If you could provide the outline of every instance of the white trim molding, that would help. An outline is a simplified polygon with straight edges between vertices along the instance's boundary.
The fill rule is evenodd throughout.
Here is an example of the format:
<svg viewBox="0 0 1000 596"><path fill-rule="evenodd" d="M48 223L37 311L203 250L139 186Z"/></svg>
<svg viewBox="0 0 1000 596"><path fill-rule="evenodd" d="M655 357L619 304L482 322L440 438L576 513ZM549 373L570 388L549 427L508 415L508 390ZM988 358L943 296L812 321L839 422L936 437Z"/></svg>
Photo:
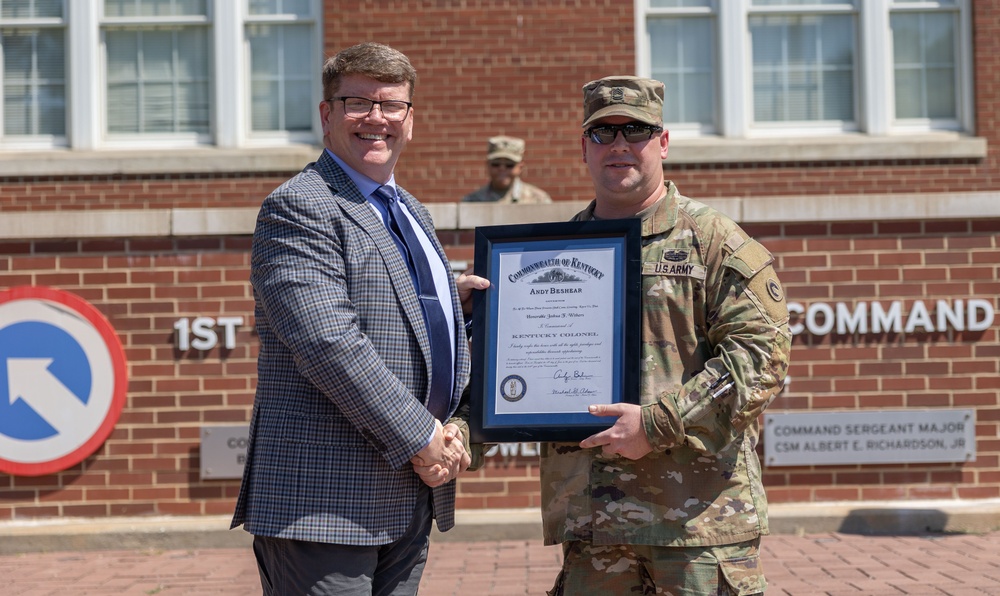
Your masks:
<svg viewBox="0 0 1000 596"><path fill-rule="evenodd" d="M923 221L1000 218L1000 190L968 193L831 195L712 198L701 200L743 224L821 223L844 222ZM5 240L241 236L252 236L258 208L187 208L136 210L49 211L6 213L0 219L0 239ZM559 201L543 205L519 205L516 210L507 205L475 203L431 203L426 205L439 231L471 230L478 226L558 221L566 221L587 205L589 201Z"/></svg>

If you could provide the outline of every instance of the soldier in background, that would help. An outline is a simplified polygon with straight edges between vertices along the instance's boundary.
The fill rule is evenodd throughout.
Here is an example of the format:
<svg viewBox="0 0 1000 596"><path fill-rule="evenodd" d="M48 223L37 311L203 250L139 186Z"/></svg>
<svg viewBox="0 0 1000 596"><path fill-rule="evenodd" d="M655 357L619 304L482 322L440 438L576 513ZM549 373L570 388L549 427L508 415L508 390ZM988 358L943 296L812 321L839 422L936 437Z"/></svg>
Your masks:
<svg viewBox="0 0 1000 596"><path fill-rule="evenodd" d="M663 83L620 75L585 84L582 152L595 188L596 198L575 220L642 218L642 349L640 405L620 403L590 406L593 415L618 417L613 426L578 443L542 443L540 463L545 544L563 544L564 564L550 595L611 594L759 594L767 587L759 557L760 536L768 533L767 506L757 454L759 416L781 388L788 367L791 339L784 293L771 265L772 255L729 218L711 208L681 195L673 183L664 179L662 161L667 157L668 133L662 128Z"/></svg>
<svg viewBox="0 0 1000 596"><path fill-rule="evenodd" d="M536 186L524 182L519 178L524 167L523 158L526 143L523 139L506 136L497 136L489 139L486 162L489 179L488 184L464 197L462 202L483 202L532 204L552 202L549 194Z"/></svg>

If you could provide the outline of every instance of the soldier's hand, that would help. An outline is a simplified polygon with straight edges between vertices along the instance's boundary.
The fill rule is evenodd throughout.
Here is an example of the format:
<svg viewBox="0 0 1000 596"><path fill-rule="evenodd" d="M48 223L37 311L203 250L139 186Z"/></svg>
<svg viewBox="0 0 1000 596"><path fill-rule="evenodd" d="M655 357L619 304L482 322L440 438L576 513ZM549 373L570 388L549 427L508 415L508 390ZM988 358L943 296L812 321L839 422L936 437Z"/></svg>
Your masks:
<svg viewBox="0 0 1000 596"><path fill-rule="evenodd" d="M465 472L471 464L471 455L465 449L463 436L459 427L454 424L448 424L443 427L446 442L454 449L461 450L462 456L457 469L453 470L452 476L455 477L458 473Z"/></svg>
<svg viewBox="0 0 1000 596"><path fill-rule="evenodd" d="M436 421L436 429L434 437L429 445L411 458L414 470L424 483L431 487L440 486L456 478L460 472L465 471L471 463L471 457L465 450L460 429L456 424L449 424L442 427L440 421Z"/></svg>
<svg viewBox="0 0 1000 596"><path fill-rule="evenodd" d="M597 416L618 416L617 420L612 427L591 436L581 441L580 448L602 447L602 452L606 455L619 455L634 460L640 459L653 450L646 436L642 422L641 409L639 405L618 403L614 404L591 405L588 409L590 413Z"/></svg>

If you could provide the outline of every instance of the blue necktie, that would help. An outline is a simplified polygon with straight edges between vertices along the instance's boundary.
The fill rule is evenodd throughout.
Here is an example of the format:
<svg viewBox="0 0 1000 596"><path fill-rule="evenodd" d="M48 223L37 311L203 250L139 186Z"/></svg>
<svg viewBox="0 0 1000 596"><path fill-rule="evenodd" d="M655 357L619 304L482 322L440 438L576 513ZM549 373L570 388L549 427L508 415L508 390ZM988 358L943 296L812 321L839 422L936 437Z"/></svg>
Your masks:
<svg viewBox="0 0 1000 596"><path fill-rule="evenodd" d="M408 263L422 308L431 348L431 368L430 395L427 408L438 419L444 421L449 414L453 386L452 343L443 305L439 299L427 256L406 214L402 210L391 186L381 186L374 193L382 201L388 214L388 226L404 259Z"/></svg>

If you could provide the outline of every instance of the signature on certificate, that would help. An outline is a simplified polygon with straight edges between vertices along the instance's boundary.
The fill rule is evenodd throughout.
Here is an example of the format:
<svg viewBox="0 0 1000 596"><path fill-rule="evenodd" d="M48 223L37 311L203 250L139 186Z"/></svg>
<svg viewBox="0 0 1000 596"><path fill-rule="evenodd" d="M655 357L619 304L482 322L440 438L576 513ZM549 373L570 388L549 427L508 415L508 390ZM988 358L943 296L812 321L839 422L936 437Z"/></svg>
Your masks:
<svg viewBox="0 0 1000 596"><path fill-rule="evenodd" d="M565 389L553 388L551 391L551 395L562 396L590 396L599 393L595 390L590 388L578 387L574 387L570 388L563 388Z"/></svg>
<svg viewBox="0 0 1000 596"><path fill-rule="evenodd" d="M553 379L560 379L567 383L572 380L590 380L594 376L583 371L576 370L570 371L565 371L561 369L557 369L553 375Z"/></svg>

